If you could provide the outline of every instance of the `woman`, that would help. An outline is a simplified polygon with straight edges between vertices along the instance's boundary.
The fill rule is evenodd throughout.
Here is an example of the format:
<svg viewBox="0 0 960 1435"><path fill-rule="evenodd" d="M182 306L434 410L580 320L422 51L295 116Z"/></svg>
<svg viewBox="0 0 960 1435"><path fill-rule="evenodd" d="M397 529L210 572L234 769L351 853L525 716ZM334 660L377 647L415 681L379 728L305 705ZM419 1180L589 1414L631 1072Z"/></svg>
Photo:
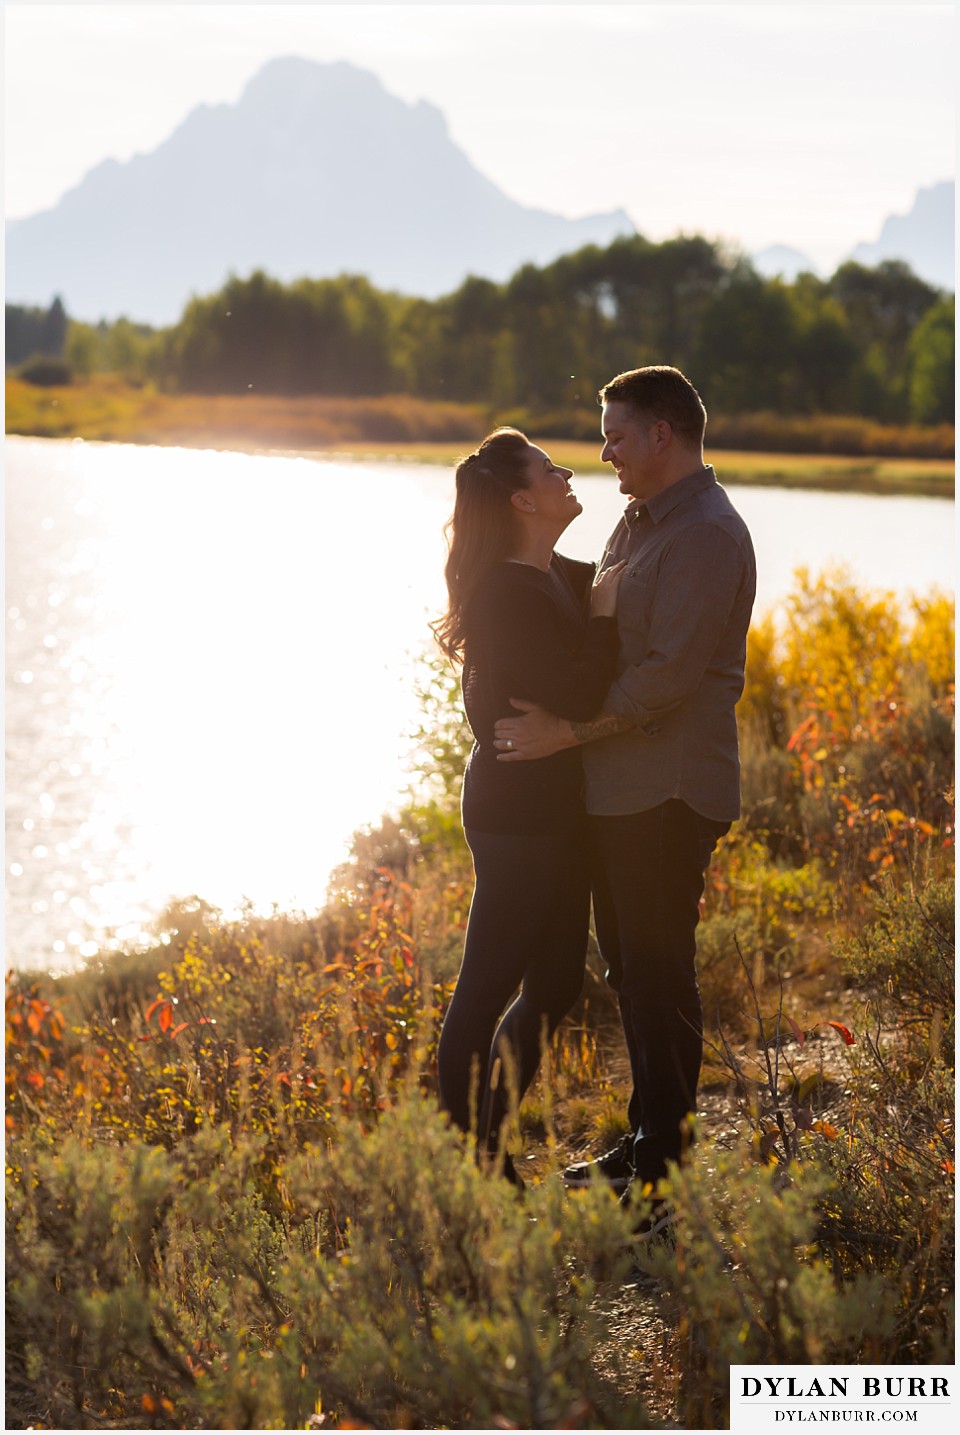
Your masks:
<svg viewBox="0 0 960 1435"><path fill-rule="evenodd" d="M475 742L463 777L462 818L476 876L461 970L440 1037L438 1060L441 1101L461 1129L477 1132L481 1151L494 1154L511 1093L519 1098L537 1073L542 1045L580 995L585 962L590 898L585 847L581 764L577 748L527 763L499 764L493 744L495 720L510 713L510 698L527 699L571 720L586 720L598 711L613 675L617 649L615 609L622 564L592 582L594 567L553 553L555 541L582 509L569 484L573 470L560 467L516 429L499 429L457 466L455 509L449 525L448 612L433 626L440 648L461 664L464 703ZM509 1158L505 1157L505 1175L520 1184Z"/></svg>

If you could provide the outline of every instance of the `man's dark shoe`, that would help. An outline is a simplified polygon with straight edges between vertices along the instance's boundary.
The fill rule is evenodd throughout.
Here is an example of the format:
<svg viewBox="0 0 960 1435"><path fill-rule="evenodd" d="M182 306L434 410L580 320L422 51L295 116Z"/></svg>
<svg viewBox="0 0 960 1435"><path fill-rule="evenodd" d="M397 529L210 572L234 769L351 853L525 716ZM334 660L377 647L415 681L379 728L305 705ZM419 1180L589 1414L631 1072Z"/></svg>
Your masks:
<svg viewBox="0 0 960 1435"><path fill-rule="evenodd" d="M562 1180L567 1187L573 1189L582 1188L599 1179L605 1179L615 1192L625 1192L629 1187L634 1175L633 1155L634 1149L634 1136L627 1132L614 1148L594 1160L576 1163L567 1167L562 1174Z"/></svg>
<svg viewBox="0 0 960 1435"><path fill-rule="evenodd" d="M657 1197L656 1188L647 1184L642 1193L637 1180L623 1191L620 1197L620 1205L637 1213L633 1229L635 1238L643 1242L653 1242L669 1238L675 1219L675 1214L667 1202Z"/></svg>

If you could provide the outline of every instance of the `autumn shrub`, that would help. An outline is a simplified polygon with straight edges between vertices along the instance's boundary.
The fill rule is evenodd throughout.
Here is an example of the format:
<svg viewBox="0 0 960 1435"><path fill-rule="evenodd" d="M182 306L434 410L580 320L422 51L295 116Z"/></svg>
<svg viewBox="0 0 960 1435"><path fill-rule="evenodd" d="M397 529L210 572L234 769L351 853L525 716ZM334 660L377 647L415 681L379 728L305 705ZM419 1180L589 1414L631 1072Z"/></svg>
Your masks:
<svg viewBox="0 0 960 1435"><path fill-rule="evenodd" d="M646 1423L637 1395L597 1374L593 1358L604 1333L604 1300L628 1262L629 1227L625 1215L604 1190L571 1201L558 1183L546 1183L523 1202L502 1176L481 1173L461 1139L423 1096L410 1090L371 1125L344 1123L333 1145L279 1153L269 1193L261 1187L262 1140L207 1125L169 1151L135 1144L99 1146L67 1135L55 1150L27 1150L8 1200L8 1340L16 1351L13 1400L53 1424L302 1429L311 1417L373 1426L550 1428L568 1423L623 1429Z"/></svg>
<svg viewBox="0 0 960 1435"><path fill-rule="evenodd" d="M674 1331L674 1357L683 1370L678 1413L681 1428L723 1428L729 1424L728 1398L730 1364L807 1365L885 1361L894 1324L895 1290L877 1274L859 1273L841 1279L817 1248L818 1212L830 1189L830 1179L814 1166L795 1166L786 1180L777 1168L750 1161L748 1145L729 1151L713 1148L708 1156L673 1174L669 1198L675 1214L671 1240L640 1251L639 1269L658 1280Z"/></svg>
<svg viewBox="0 0 960 1435"><path fill-rule="evenodd" d="M892 867L906 868L930 847L953 853L953 604L941 594L913 602L912 625L906 623L894 595L860 591L842 569L815 578L799 569L780 625L768 618L752 635L741 715L745 827L759 834L773 852L801 862L817 856L854 893Z"/></svg>
<svg viewBox="0 0 960 1435"><path fill-rule="evenodd" d="M749 452L861 456L865 458L898 457L953 459L955 449L955 432L952 424L915 425L888 425L857 415L790 416L774 411L748 413L711 413L708 424L707 441L711 449ZM599 411L595 406L571 407L538 411L516 406L497 414L498 422L513 425L525 432L579 440L595 441L599 432Z"/></svg>
<svg viewBox="0 0 960 1435"><path fill-rule="evenodd" d="M769 411L736 415L717 414L710 417L709 442L717 448L749 451L847 455L870 457L903 457L952 458L954 451L954 429L951 424L929 425L888 425L855 415L820 415L805 417L792 417Z"/></svg>
<svg viewBox="0 0 960 1435"><path fill-rule="evenodd" d="M423 967L410 930L414 891L384 871L378 889L347 913L328 912L311 921L279 917L226 922L208 907L203 923L170 951L169 969L160 973L150 1002L140 999L122 1020L110 996L91 1005L90 974L80 978L84 1009L71 999L70 979L64 984L61 1014L39 1016L41 1005L52 1007L36 983L12 974L8 984L8 1023L8 1129L27 1129L38 1121L81 1125L92 1133L171 1146L206 1121L228 1122L268 1134L272 1150L291 1132L300 1141L326 1133L337 1115L351 1116L378 1109L401 1078L416 1070L429 1085L440 1015L449 989ZM59 1039L32 1040L31 1023L56 1021Z"/></svg>
<svg viewBox="0 0 960 1435"><path fill-rule="evenodd" d="M8 1400L49 1425L86 1428L108 1421L122 1427L234 1424L216 1409L222 1387L207 1404L208 1376L225 1376L258 1354L271 1319L258 1289L257 1271L273 1266L283 1250L283 1227L269 1208L255 1176L262 1168L262 1137L237 1137L224 1128L204 1127L169 1151L137 1142L96 1142L66 1134L53 1150L24 1142L16 1179L8 1184L8 1351ZM273 1409L266 1424L283 1424Z"/></svg>
<svg viewBox="0 0 960 1435"><path fill-rule="evenodd" d="M742 1024L742 968L745 964L757 989L762 990L799 964L816 967L821 955L823 929L834 908L834 886L818 859L797 865L772 857L767 847L736 828L720 845L708 878L708 895L697 935L697 967L705 1020L714 1025Z"/></svg>
<svg viewBox="0 0 960 1435"><path fill-rule="evenodd" d="M832 1019L829 1009L813 1016L802 1010L788 980L759 991L747 962L741 963L740 1008L753 1015L750 1041L729 1040L723 1029L708 1044L715 1062L726 1070L741 1116L740 1131L759 1163L775 1169L781 1182L795 1184L801 1167L813 1167L829 1180L816 1200L817 1218L811 1240L839 1280L866 1273L881 1277L889 1324L873 1355L879 1361L937 1362L949 1358L953 1338L952 1291L954 1253L954 956L952 883L934 876L904 888L888 877L871 919L854 940L835 933L830 942L837 972L853 984L845 998L845 1020Z"/></svg>
<svg viewBox="0 0 960 1435"><path fill-rule="evenodd" d="M836 1196L824 1237L844 1263L895 1270L901 1297L901 1339L913 1359L936 1361L952 1348L951 1300L955 1251L955 955L953 882L940 876L901 889L888 882L870 922L857 935L842 942L838 954L862 993L861 1041L850 1050L846 1097L840 1110L845 1136L823 1154L837 1178Z"/></svg>
<svg viewBox="0 0 960 1435"><path fill-rule="evenodd" d="M41 390L25 377L7 380L6 432L44 436L78 435L87 439L153 443L179 443L197 447L251 447L286 450L351 446L365 442L453 442L471 446L492 426L484 405L425 400L406 395L359 398L314 395L291 398L259 393L219 394L158 393L154 385L134 385L107 373L72 383L65 365L45 360L48 366L46 382L57 386Z"/></svg>
<svg viewBox="0 0 960 1435"><path fill-rule="evenodd" d="M353 1412L380 1425L405 1408L428 1426L466 1424L483 1428L507 1421L521 1428L551 1428L578 1411L578 1422L614 1426L639 1415L639 1404L595 1376L592 1353L603 1334L597 1284L625 1270L629 1230L624 1215L602 1190L583 1203L569 1200L558 1182L545 1182L522 1201L502 1178L483 1177L444 1124L415 1107L387 1112L373 1139L351 1130L330 1163L302 1162L296 1188L311 1207L320 1193L335 1217L332 1267L299 1268L285 1298L314 1334L310 1356L322 1385L327 1371L364 1406ZM338 1341L347 1360L339 1366L330 1356Z"/></svg>
<svg viewBox="0 0 960 1435"><path fill-rule="evenodd" d="M871 923L842 944L840 956L860 987L866 990L877 1007L880 1026L884 1031L895 1023L900 1034L899 1059L905 1061L908 1053L923 1066L934 1060L952 1068L955 1054L955 992L954 883L942 876L900 890L891 884L879 895Z"/></svg>

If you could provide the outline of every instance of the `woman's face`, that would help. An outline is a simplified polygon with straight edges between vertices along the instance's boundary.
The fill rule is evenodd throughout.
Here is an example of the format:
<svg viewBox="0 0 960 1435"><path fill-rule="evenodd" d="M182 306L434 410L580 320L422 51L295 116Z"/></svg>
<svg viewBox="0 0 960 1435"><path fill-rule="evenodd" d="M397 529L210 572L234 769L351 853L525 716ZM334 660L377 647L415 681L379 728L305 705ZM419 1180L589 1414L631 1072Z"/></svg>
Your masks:
<svg viewBox="0 0 960 1435"><path fill-rule="evenodd" d="M527 460L527 487L524 491L529 497L537 514L545 519L556 519L564 527L582 512L582 507L570 485L574 470L555 464L544 451L530 444Z"/></svg>

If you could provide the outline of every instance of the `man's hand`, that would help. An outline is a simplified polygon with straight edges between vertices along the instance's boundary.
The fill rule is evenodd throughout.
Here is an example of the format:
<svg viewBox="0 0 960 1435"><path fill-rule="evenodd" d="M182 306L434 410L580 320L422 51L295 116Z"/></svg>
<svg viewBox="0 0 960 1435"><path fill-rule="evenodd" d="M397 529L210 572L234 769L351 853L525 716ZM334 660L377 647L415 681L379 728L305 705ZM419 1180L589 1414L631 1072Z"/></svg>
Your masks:
<svg viewBox="0 0 960 1435"><path fill-rule="evenodd" d="M498 750L498 761L504 762L529 760L549 756L564 748L578 745L569 723L549 713L538 705L522 700L511 699L511 704L522 716L499 719L495 725L495 746Z"/></svg>

